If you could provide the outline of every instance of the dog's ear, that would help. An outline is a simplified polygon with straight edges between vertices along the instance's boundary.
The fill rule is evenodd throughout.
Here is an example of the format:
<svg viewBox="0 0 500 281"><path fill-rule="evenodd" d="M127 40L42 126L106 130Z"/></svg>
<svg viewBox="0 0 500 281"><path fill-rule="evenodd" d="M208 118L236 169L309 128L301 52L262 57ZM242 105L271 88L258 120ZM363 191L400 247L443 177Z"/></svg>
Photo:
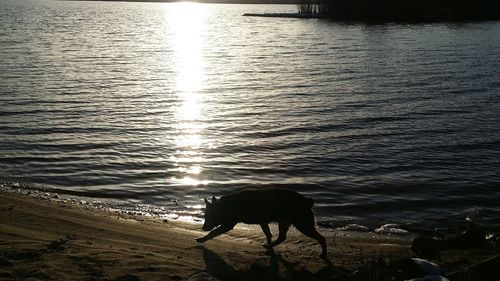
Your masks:
<svg viewBox="0 0 500 281"><path fill-rule="evenodd" d="M204 201L206 205L206 206L210 206L211 204L205 197Z"/></svg>
<svg viewBox="0 0 500 281"><path fill-rule="evenodd" d="M212 204L216 204L218 200L217 200L215 196L213 196L212 199Z"/></svg>

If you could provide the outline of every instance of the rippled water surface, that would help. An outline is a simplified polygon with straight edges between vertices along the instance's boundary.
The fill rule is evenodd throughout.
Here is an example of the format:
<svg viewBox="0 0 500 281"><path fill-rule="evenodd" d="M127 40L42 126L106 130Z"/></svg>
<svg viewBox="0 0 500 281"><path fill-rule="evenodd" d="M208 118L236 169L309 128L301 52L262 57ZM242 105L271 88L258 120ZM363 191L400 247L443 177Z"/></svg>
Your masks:
<svg viewBox="0 0 500 281"><path fill-rule="evenodd" d="M83 2L1 1L0 9L0 177L13 182L20 181L75 192L83 196L101 197L165 207L197 215L204 196L219 195L238 188L276 186L295 189L315 199L317 213L332 220L366 223L400 222L435 223L479 211L494 222L500 218L500 22L417 24L345 24L325 20L242 17L245 12L294 12L295 6Z"/></svg>

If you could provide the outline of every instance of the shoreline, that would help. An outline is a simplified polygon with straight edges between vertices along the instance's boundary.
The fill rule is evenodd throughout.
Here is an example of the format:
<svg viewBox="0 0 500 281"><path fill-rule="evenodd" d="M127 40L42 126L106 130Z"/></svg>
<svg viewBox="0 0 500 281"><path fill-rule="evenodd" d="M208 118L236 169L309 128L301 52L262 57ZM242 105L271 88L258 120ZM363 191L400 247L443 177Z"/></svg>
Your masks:
<svg viewBox="0 0 500 281"><path fill-rule="evenodd" d="M59 202L42 198L34 198L14 192L0 191L0 213L2 217L0 225L0 261L5 266L0 266L0 277L9 280L28 278L38 278L44 280L63 280L96 278L100 280L197 280L203 276L209 276L223 280L249 280L256 271L272 271L284 280L289 280L293 274L301 272L316 276L334 268L345 273L354 272L358 267L381 258L387 261L412 257L411 240L394 236L371 233L354 234L349 232L320 230L326 237L331 265L318 257L320 249L316 242L299 234L297 230L291 230L288 239L275 249L277 256L267 256L261 245L265 240L260 228L241 224L228 233L203 244L196 243L194 239L203 235L201 225L97 209L88 205L80 205L69 202ZM457 257L455 252L448 260L450 264L444 264L448 272L456 271ZM484 254L469 251L462 257L469 259L476 254L478 260L484 259ZM276 226L271 226L272 232L276 234Z"/></svg>
<svg viewBox="0 0 500 281"><path fill-rule="evenodd" d="M356 23L379 24L386 24L390 23L399 24L422 24L445 23L455 23L478 22L498 21L498 18L458 18L436 17L407 19L394 17L380 18L346 17L332 17L324 14L304 13L245 13L241 16L250 17L275 18L302 19L315 19L328 20L333 22L346 23Z"/></svg>
<svg viewBox="0 0 500 281"><path fill-rule="evenodd" d="M13 192L39 199L82 205L89 207L126 214L143 215L163 219L174 220L202 224L203 215L196 209L185 207L185 204L179 206L177 198L167 199L165 204L132 202L133 198L102 196L104 195L94 192L73 190L34 184L26 182L12 181L4 180L0 179L0 191ZM316 221L317 225L328 231L340 231L356 233L361 235L370 233L387 234L401 237L402 238L411 239L421 234L431 233L431 231L421 228L417 228L406 225L401 225L397 222L386 222L381 220L374 224L366 225L361 222L350 220L342 220L338 221L334 218L324 214L320 215L316 214Z"/></svg>
<svg viewBox="0 0 500 281"><path fill-rule="evenodd" d="M295 18L314 19L326 19L326 17L322 17L321 15L308 14L302 13L245 13L241 15L247 17L261 17L282 18Z"/></svg>

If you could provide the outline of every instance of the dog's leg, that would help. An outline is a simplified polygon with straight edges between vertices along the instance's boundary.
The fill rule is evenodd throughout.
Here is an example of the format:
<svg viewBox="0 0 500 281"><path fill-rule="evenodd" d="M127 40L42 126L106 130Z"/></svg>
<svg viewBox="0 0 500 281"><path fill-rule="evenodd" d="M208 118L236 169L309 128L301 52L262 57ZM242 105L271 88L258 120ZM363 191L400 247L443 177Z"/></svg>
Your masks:
<svg viewBox="0 0 500 281"><path fill-rule="evenodd" d="M326 241L325 237L320 234L315 228L307 228L305 229L296 225L297 229L305 235L316 240L320 243L322 249L322 253L320 255L321 258L326 259L327 257L327 250Z"/></svg>
<svg viewBox="0 0 500 281"><path fill-rule="evenodd" d="M299 231L305 235L318 241L321 246L322 250L320 257L327 260L327 251L326 240L324 236L323 236L316 230L314 216L310 209L306 214L294 220L293 224Z"/></svg>
<svg viewBox="0 0 500 281"><path fill-rule="evenodd" d="M263 247L269 250L272 250L272 242L271 244L272 238L272 234L271 232L268 224L260 224L261 227L266 237L266 244L263 244Z"/></svg>
<svg viewBox="0 0 500 281"><path fill-rule="evenodd" d="M236 223L232 224L222 225L213 230L205 236L200 238L196 238L196 241L202 243L206 241L214 238L220 235L233 229L236 224Z"/></svg>
<svg viewBox="0 0 500 281"><path fill-rule="evenodd" d="M279 222L278 229L279 227L279 233L278 237L272 244L272 246L275 246L285 241L287 232L289 228L290 224L289 222Z"/></svg>

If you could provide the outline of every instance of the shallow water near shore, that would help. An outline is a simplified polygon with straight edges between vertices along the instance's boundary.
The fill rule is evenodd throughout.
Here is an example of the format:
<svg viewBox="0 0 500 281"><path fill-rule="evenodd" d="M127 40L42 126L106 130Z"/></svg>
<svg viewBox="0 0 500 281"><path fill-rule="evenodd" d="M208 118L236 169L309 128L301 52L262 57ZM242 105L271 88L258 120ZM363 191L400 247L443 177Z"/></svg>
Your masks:
<svg viewBox="0 0 500 281"><path fill-rule="evenodd" d="M500 223L500 75L500 22L378 25L333 23L327 20L241 17L245 13L272 13L295 12L295 5L238 5L32 1L1 1L0 6L0 106L0 177L11 184L28 183L23 187L96 200L111 200L118 206L145 206L164 209L177 216L201 218L204 197L223 194L245 187L277 187L294 189L315 200L315 211L325 226L338 227L356 223L373 228L390 223L426 228L464 222L468 217L481 218L487 225Z"/></svg>

